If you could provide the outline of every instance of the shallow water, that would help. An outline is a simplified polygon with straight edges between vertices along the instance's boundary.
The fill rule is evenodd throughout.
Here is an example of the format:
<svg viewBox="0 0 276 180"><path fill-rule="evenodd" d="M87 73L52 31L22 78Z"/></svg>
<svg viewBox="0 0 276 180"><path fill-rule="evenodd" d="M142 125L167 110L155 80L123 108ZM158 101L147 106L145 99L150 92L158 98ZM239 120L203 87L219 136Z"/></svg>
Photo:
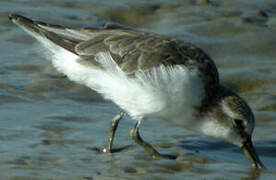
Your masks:
<svg viewBox="0 0 276 180"><path fill-rule="evenodd" d="M276 0L256 1L237 0L233 1L176 0L172 1L132 1L128 0L114 1L63 0L59 1L41 0L8 1L2 0L0 4L0 48L1 58L0 75L0 179L103 179L107 180L122 179L276 179L276 173L276 60ZM54 70L46 57L41 56L42 52L37 43L24 32L10 22L6 16L11 12L20 14L44 21L76 27L93 26L100 26L107 22L119 23L143 30L162 34L194 43L208 53L214 60L218 66L222 82L239 92L241 96L245 98L254 110L256 117L256 125L253 138L256 149L268 171L257 171L251 168L249 163L239 148L216 139L205 137L161 121L155 120L143 122L141 129L142 136L163 153L174 154L180 157L176 160L153 160L139 147L130 139L129 132L134 122L128 117L121 121L115 141L115 147L126 147L124 151L110 156L96 152L94 147L103 147L106 141L110 120L120 109L110 102L103 100L99 95L82 86L69 81L65 77Z"/></svg>

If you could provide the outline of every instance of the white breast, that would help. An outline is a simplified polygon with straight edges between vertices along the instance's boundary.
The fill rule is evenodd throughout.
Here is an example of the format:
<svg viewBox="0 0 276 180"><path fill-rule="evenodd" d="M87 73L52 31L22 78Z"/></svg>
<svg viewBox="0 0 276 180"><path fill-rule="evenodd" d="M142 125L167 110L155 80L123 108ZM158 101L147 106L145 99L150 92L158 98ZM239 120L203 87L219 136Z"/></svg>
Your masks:
<svg viewBox="0 0 276 180"><path fill-rule="evenodd" d="M230 129L226 127L221 125L215 121L213 120L208 120L208 119L204 121L205 122L201 124L200 128L200 132L201 132L206 135L209 136L220 138L224 138L227 139L229 135L230 131Z"/></svg>

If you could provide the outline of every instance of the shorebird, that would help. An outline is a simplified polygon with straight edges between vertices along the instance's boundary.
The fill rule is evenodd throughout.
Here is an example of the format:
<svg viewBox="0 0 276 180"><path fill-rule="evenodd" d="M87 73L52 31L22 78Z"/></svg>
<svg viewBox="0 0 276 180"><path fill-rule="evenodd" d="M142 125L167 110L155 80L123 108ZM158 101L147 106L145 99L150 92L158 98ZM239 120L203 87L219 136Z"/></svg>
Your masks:
<svg viewBox="0 0 276 180"><path fill-rule="evenodd" d="M102 149L102 152L110 153L114 152L112 146L115 133L119 122L123 117L125 113L129 114L136 122L130 133L133 140L147 151L154 158L174 158L176 157L161 154L151 145L142 139L139 133L139 126L142 120L157 118L211 137L219 138L240 147L255 168L264 168L253 146L251 138L255 124L253 112L245 101L235 92L220 83L217 69L212 59L204 52L193 44L151 33L144 32L116 25L108 25L102 28L85 28L79 29L45 23L29 19L20 15L10 14L9 19L35 38L52 53L50 58L54 67L60 72L64 74L71 80L87 86L101 94L105 98L112 101L123 110L112 119L109 135L106 147Z"/></svg>

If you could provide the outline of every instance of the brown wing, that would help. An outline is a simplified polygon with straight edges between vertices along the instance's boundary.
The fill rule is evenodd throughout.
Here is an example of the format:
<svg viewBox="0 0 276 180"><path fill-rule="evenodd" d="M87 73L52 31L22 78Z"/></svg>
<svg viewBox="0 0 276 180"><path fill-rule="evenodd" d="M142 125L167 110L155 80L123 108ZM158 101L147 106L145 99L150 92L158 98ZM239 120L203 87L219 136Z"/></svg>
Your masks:
<svg viewBox="0 0 276 180"><path fill-rule="evenodd" d="M100 32L94 33L94 38L84 42L77 44L75 48L75 52L82 57L95 56L99 52L109 52L118 65L122 68L122 70L128 74L131 74L137 70L141 70L145 71L157 66L161 64L167 65L172 64L183 64L181 55L178 51L178 47L176 42L152 34L148 34L136 31L131 31L121 30L101 30ZM86 61L93 61L93 58L84 58L83 62Z"/></svg>
<svg viewBox="0 0 276 180"><path fill-rule="evenodd" d="M177 64L186 66L190 70L198 71L199 76L204 80L207 96L213 96L216 89L217 89L219 82L218 73L215 65L211 58L200 49L191 44L157 35L153 34L130 30L120 29L103 29L101 30L90 30L94 37L87 41L82 42L76 45L75 50L81 57L80 62L89 64L89 61L93 65L95 64L93 58L97 53L106 51L110 53L113 58L123 71L129 74L131 74L138 70L146 71L161 64L166 65L175 65Z"/></svg>
<svg viewBox="0 0 276 180"><path fill-rule="evenodd" d="M95 58L99 52L109 52L116 63L120 66L122 70L128 74L133 74L135 71L140 70L146 71L161 64L173 66L177 64L185 66L190 70L197 71L204 83L207 96L206 100L215 94L219 84L219 80L216 67L212 60L201 50L193 45L182 41L179 41L154 34L137 31L119 26L110 25L100 29L94 28L76 29L43 23L44 22L33 21L22 16L13 14L9 16L11 20L26 30L34 34L43 36L58 45L80 56L78 62L89 66L100 67L100 64L95 61Z"/></svg>

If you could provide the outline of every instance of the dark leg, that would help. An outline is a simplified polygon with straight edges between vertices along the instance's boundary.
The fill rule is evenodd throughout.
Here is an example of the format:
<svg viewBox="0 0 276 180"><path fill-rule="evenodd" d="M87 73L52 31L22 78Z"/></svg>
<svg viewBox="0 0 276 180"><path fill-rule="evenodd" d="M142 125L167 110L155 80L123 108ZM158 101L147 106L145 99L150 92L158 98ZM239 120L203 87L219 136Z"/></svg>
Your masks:
<svg viewBox="0 0 276 180"><path fill-rule="evenodd" d="M151 155L153 159L158 159L165 158L156 150L148 143L144 141L141 137L139 133L139 126L141 121L137 121L135 124L134 128L130 131L130 134L132 138L135 142L141 146Z"/></svg>
<svg viewBox="0 0 276 180"><path fill-rule="evenodd" d="M105 153L110 153L114 152L112 150L112 146L116 130L118 126L119 122L123 117L125 113L123 112L121 112L118 114L112 119L110 127L108 140L107 142L106 149L105 147L102 151Z"/></svg>

